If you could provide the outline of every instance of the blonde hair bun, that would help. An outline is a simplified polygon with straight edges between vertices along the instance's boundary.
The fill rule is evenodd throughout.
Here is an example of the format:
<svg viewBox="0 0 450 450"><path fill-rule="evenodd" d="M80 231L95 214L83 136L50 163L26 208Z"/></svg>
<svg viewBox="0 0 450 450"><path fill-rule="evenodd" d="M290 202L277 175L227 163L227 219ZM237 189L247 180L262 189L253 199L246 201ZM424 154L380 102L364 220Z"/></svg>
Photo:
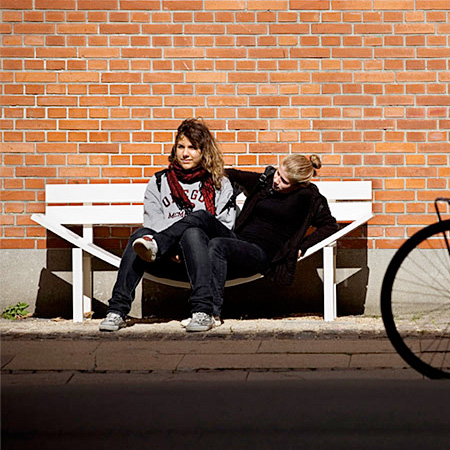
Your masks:
<svg viewBox="0 0 450 450"><path fill-rule="evenodd" d="M316 170L320 169L322 165L321 160L319 156L315 154L314 154L309 157L310 161L314 169Z"/></svg>

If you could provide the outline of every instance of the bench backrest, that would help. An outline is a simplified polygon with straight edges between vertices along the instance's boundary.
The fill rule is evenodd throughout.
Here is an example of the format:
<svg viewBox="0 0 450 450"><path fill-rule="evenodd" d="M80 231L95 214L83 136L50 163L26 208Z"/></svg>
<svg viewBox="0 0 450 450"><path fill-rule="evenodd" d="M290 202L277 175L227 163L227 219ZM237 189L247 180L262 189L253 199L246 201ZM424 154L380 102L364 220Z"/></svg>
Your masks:
<svg viewBox="0 0 450 450"><path fill-rule="evenodd" d="M52 184L46 185L46 215L62 224L77 224L90 225L113 224L141 224L143 220L143 199L147 183L139 183L127 184L121 183L119 184ZM315 183L323 195L327 198L332 213L338 222L350 222L371 213L372 188L370 181L323 181ZM238 203L243 203L246 197L239 197Z"/></svg>

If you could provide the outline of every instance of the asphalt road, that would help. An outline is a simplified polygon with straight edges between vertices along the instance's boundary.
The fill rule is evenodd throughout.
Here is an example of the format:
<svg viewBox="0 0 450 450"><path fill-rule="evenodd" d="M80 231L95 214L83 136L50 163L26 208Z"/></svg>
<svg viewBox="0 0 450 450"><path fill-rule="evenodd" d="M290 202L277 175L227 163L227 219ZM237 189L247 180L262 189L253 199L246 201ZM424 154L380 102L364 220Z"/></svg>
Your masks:
<svg viewBox="0 0 450 450"><path fill-rule="evenodd" d="M107 383L103 384L6 386L2 393L2 445L5 450L140 449L259 449L309 449L408 450L419 449L448 450L450 445L450 383L446 381L412 380L356 380L306 380L244 383L228 382L204 382L121 384Z"/></svg>

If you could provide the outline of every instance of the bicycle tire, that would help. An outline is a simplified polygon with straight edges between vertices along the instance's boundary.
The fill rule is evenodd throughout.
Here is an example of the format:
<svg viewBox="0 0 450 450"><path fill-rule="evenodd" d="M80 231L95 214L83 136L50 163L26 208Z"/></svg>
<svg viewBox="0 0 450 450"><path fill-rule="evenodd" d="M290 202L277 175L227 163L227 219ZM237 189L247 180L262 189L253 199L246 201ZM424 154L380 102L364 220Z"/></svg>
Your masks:
<svg viewBox="0 0 450 450"><path fill-rule="evenodd" d="M381 295L381 312L387 335L396 350L406 363L425 376L432 379L450 378L450 335L449 331L450 301L450 251L447 247L443 235L447 235L447 242L450 236L450 220L445 220L428 226L414 234L398 249L387 268L382 284Z"/></svg>

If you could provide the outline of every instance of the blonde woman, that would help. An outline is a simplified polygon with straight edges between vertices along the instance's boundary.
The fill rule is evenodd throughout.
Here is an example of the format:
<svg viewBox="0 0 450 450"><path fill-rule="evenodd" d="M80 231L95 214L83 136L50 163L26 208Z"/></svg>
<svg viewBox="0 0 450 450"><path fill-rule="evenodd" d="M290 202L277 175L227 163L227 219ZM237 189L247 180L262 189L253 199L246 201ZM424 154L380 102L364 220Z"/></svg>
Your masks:
<svg viewBox="0 0 450 450"><path fill-rule="evenodd" d="M331 214L328 204L311 180L321 166L320 158L315 155L308 157L301 155L290 155L284 159L278 169L267 168L263 176L258 173L229 169L227 174L232 182L239 185L248 196L234 228L235 237L217 237L209 241L209 256L212 266L213 294L215 307L219 314L223 299L223 292L226 279L247 276L258 273L263 273L277 283L287 285L292 284L295 273L297 258L310 247L336 231L338 227L335 219ZM314 231L308 235L307 232L311 227Z"/></svg>

